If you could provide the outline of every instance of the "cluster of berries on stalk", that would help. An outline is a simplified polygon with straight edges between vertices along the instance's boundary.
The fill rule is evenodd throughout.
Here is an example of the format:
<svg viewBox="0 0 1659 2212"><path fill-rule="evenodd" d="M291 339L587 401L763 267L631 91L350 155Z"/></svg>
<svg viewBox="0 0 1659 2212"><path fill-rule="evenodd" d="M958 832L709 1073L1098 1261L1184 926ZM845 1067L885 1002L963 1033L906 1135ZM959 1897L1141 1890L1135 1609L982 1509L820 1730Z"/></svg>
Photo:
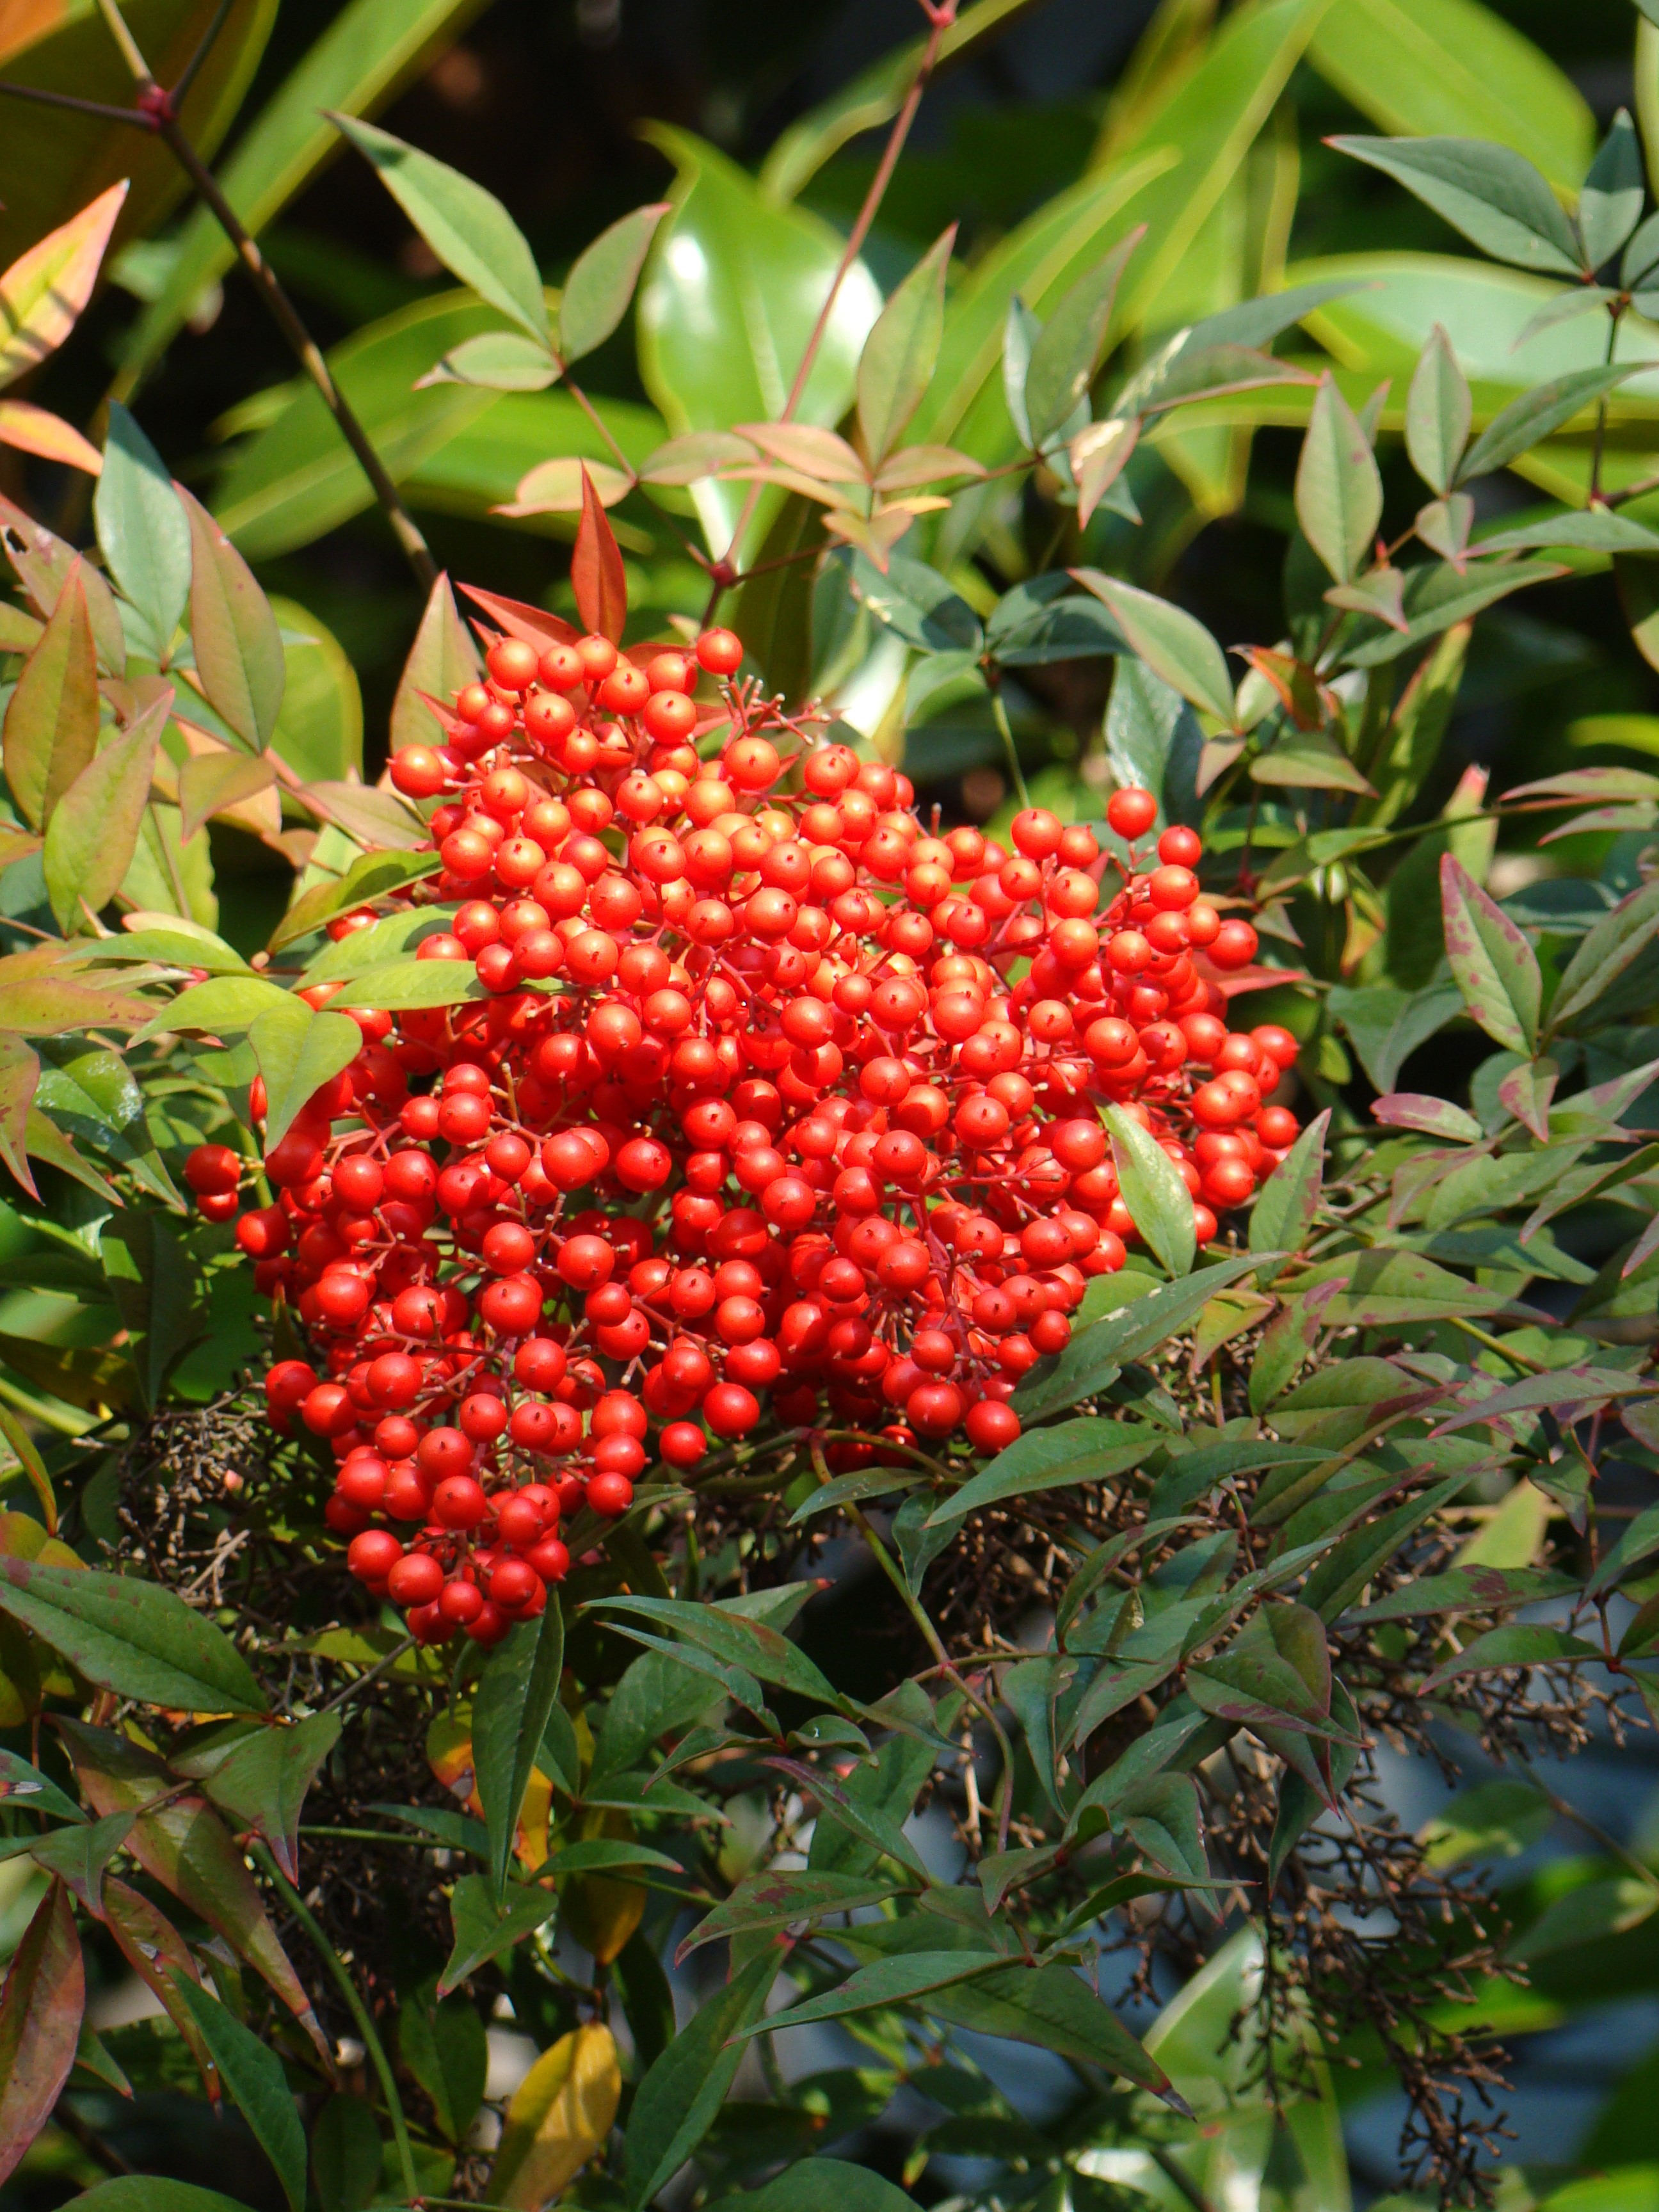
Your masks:
<svg viewBox="0 0 1659 2212"><path fill-rule="evenodd" d="M438 872L389 902L434 910L415 958L461 969L460 1003L393 1012L351 1007L363 1045L266 1154L276 1202L239 1215L235 1232L263 1292L287 1302L321 1348L321 1368L284 1358L266 1378L270 1419L325 1440L338 1467L326 1516L360 1580L403 1608L421 1640L495 1639L541 1608L578 1543L631 1508L635 1482L653 1462L689 1480L711 1450L777 1432L819 1431L838 1470L907 1449L1004 1449L1021 1430L1011 1397L1034 1363L1064 1348L1091 1277L1120 1269L1136 1233L1101 1125L1101 1102L1121 1104L1176 1164L1206 1243L1296 1137L1294 1115L1268 1098L1296 1058L1295 1040L1273 1025L1230 1034L1222 977L1254 962L1256 932L1200 895L1197 835L1173 826L1147 846L1158 810L1146 790L1117 790L1105 815L1127 859L1039 807L1016 816L1005 846L969 826L928 835L905 776L854 754L738 678L740 641L715 628L684 649L499 635L479 681L437 712L445 742L401 750L391 774L401 793L428 802ZM227 1146L203 1146L185 1170L206 1214L235 1216L245 1163ZM382 918L368 907L328 924L337 942ZM320 1007L341 985L301 988Z"/></svg>

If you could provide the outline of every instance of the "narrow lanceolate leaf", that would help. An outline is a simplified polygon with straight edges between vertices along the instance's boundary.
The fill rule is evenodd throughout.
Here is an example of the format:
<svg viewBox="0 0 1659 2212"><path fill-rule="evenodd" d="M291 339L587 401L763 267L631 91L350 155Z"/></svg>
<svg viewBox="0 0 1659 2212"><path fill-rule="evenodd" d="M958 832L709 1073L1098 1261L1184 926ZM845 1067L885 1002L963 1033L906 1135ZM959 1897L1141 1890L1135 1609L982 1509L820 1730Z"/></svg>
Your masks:
<svg viewBox="0 0 1659 2212"><path fill-rule="evenodd" d="M1107 605L1133 651L1158 677L1195 706L1229 726L1234 720L1233 690L1222 649L1203 623L1169 602L1094 569L1072 570L1074 579Z"/></svg>
<svg viewBox="0 0 1659 2212"><path fill-rule="evenodd" d="M517 1827L536 1754L558 1689L563 1652L563 1625L556 1595L550 1592L540 1621L519 1624L491 1656L479 1682L473 1707L473 1747L476 1777L489 1836L492 1873L497 1900L504 1899Z"/></svg>
<svg viewBox="0 0 1659 2212"><path fill-rule="evenodd" d="M1344 1617L1344 1626L1359 1626L1450 1613L1487 1613L1561 1596L1579 1586L1576 1577L1551 1571L1475 1565L1417 1579Z"/></svg>
<svg viewBox="0 0 1659 2212"><path fill-rule="evenodd" d="M1261 1263L1255 1255L1243 1255L1218 1262L1137 1298L1122 1311L1092 1323L1077 1332L1050 1371L1034 1370L1018 1391L1016 1409L1026 1424L1042 1420L1105 1388L1127 1364L1139 1359L1190 1323L1211 1297Z"/></svg>
<svg viewBox="0 0 1659 2212"><path fill-rule="evenodd" d="M1642 148L1629 112L1621 106L1596 154L1580 194L1578 217L1586 263L1592 270L1600 270L1626 242L1640 221L1645 197Z"/></svg>
<svg viewBox="0 0 1659 2212"><path fill-rule="evenodd" d="M530 247L501 202L482 186L382 129L334 112L329 118L371 163L436 258L461 281L544 344L550 343L543 284Z"/></svg>
<svg viewBox="0 0 1659 2212"><path fill-rule="evenodd" d="M1531 1057L1535 1052L1541 1002L1541 973L1528 939L1449 853L1442 856L1440 876L1447 957L1467 1007L1477 1024L1500 1045Z"/></svg>
<svg viewBox="0 0 1659 2212"><path fill-rule="evenodd" d="M785 2027L808 2024L906 2002L948 1985L993 1970L1006 1963L998 1954L981 1954L957 1950L908 1952L858 1969L834 1990L769 2015L743 2032L743 2039L772 2029L774 2023Z"/></svg>
<svg viewBox="0 0 1659 2212"><path fill-rule="evenodd" d="M1161 1446L1162 1435L1151 1428L1122 1425L1084 1417L1054 1427L1029 1430L932 1512L927 1526L943 1528L985 1507L1051 1489L1105 1480L1139 1465Z"/></svg>
<svg viewBox="0 0 1659 2212"><path fill-rule="evenodd" d="M82 1952L68 1892L63 1881L53 1881L37 1908L12 1959L0 1996L0 2182L15 2170L46 2122L73 2066L84 2011L85 1977Z"/></svg>
<svg viewBox="0 0 1659 2212"><path fill-rule="evenodd" d="M1024 380L1024 409L1033 445L1039 447L1073 415L1089 391L1103 356L1116 290L1125 264L1146 232L1143 225L1131 231L1115 247L1073 285L1057 304L1033 343Z"/></svg>
<svg viewBox="0 0 1659 2212"><path fill-rule="evenodd" d="M1170 1275L1182 1278L1190 1272L1197 1251L1194 1200L1173 1162L1149 1131L1119 1106L1108 1106L1104 1110L1122 1198L1143 1238Z"/></svg>
<svg viewBox="0 0 1659 2212"><path fill-rule="evenodd" d="M1395 178L1486 252L1527 270L1579 276L1583 259L1570 222L1544 176L1523 156L1505 147L1479 139L1443 137L1395 138L1345 137L1328 141L1334 147Z"/></svg>
<svg viewBox="0 0 1659 2212"><path fill-rule="evenodd" d="M943 332L945 283L957 228L951 224L892 295L866 338L858 368L858 417L866 457L873 470L887 456L921 401L936 365Z"/></svg>
<svg viewBox="0 0 1659 2212"><path fill-rule="evenodd" d="M639 2212L695 2151L719 2112L744 2055L744 2045L732 2040L759 2017L784 1956L784 1949L769 1948L704 2002L646 2074L631 2106L625 2136L626 2196L630 2212Z"/></svg>
<svg viewBox="0 0 1659 2212"><path fill-rule="evenodd" d="M109 187L66 222L47 234L0 275L0 387L15 382L62 344L90 299L108 240L126 197L129 185L124 180Z"/></svg>
<svg viewBox="0 0 1659 2212"><path fill-rule="evenodd" d="M175 486L189 521L192 559L190 615L197 675L208 702L234 732L253 750L263 750L274 731L285 686L285 658L276 617L245 561L206 510L182 486Z"/></svg>
<svg viewBox="0 0 1659 2212"><path fill-rule="evenodd" d="M931 1995L927 2009L938 2017L977 2032L1019 2040L1092 2065L1147 2089L1181 2112L1188 2111L1161 2069L1117 2016L1069 1966L1055 1964L1040 1967L1008 1966Z"/></svg>
<svg viewBox="0 0 1659 2212"><path fill-rule="evenodd" d="M1326 1109L1310 1122L1261 1188L1249 1217L1249 1240L1251 1251L1265 1254L1293 1254L1299 1251L1313 1224L1321 1193L1330 1109ZM1257 1270L1257 1282L1266 1288L1280 1270L1283 1260L1265 1260Z"/></svg>
<svg viewBox="0 0 1659 2212"><path fill-rule="evenodd" d="M1590 1011L1659 933L1659 878L1643 884L1595 921L1579 943L1561 978L1550 1008L1549 1027L1554 1033Z"/></svg>
<svg viewBox="0 0 1659 2212"><path fill-rule="evenodd" d="M1540 1626L1516 1626L1492 1629L1436 1668L1422 1683L1422 1691L1428 1694L1457 1675L1475 1673L1601 1661L1604 1656L1597 1646L1562 1630Z"/></svg>
<svg viewBox="0 0 1659 2212"><path fill-rule="evenodd" d="M6 779L21 813L33 829L45 828L60 798L94 756L99 723L96 654L78 558L71 566L44 631L26 661L6 710L3 728L3 759Z"/></svg>
<svg viewBox="0 0 1659 2212"><path fill-rule="evenodd" d="M730 1897L708 1914L678 1947L675 1964L707 1942L761 1930L772 1930L879 1903L903 1890L906 1885L895 1877L871 1877L833 1872L767 1870L746 1876Z"/></svg>
<svg viewBox="0 0 1659 2212"><path fill-rule="evenodd" d="M1563 427L1608 393L1640 368L1639 363L1597 367L1569 373L1534 387L1502 409L1464 454L1455 480L1462 484L1502 467Z"/></svg>
<svg viewBox="0 0 1659 2212"><path fill-rule="evenodd" d="M398 686L391 712L390 738L392 753L412 743L435 744L442 742L444 733L426 698L448 699L478 674L480 664L475 644L457 609L447 573L434 581Z"/></svg>
<svg viewBox="0 0 1659 2212"><path fill-rule="evenodd" d="M572 555L571 580L579 612L586 630L621 642L627 609L625 579L620 548L586 467L582 471L582 515Z"/></svg>
<svg viewBox="0 0 1659 2212"><path fill-rule="evenodd" d="M316 1092L356 1058L362 1045L362 1031L346 1014L328 1011L314 1012L301 1000L287 994L266 1006L249 1024L248 1034L266 1085L268 1105L265 1139L267 1152L277 1144Z"/></svg>
<svg viewBox="0 0 1659 2212"><path fill-rule="evenodd" d="M1472 420L1472 399L1467 381L1443 326L1434 324L1410 383L1407 402L1406 439L1408 453L1419 476L1443 497L1450 492L1468 436Z"/></svg>
<svg viewBox="0 0 1659 2212"><path fill-rule="evenodd" d="M305 2136L276 2050L256 2037L198 1982L180 1978L176 1984L179 1998L193 2017L223 2083L276 2172L292 2212L303 2212L306 2193L307 2154Z"/></svg>
<svg viewBox="0 0 1659 2212"><path fill-rule="evenodd" d="M293 1728L263 1729L252 1735L204 1779L205 1793L240 1826L254 1830L265 1839L290 1881L298 1881L298 1826L305 1796L339 1737L342 1723L337 1714L316 1713Z"/></svg>
<svg viewBox="0 0 1659 2212"><path fill-rule="evenodd" d="M47 826L42 866L48 896L60 928L68 935L97 915L118 890L136 852L149 797L156 748L171 709L173 694L168 687L126 730L113 737L83 769L64 794Z"/></svg>
<svg viewBox="0 0 1659 2212"><path fill-rule="evenodd" d="M219 1630L163 1586L133 1577L0 1557L0 1609L31 1630L97 1686L148 1704L193 1711L263 1711L264 1696L236 1649Z"/></svg>
<svg viewBox="0 0 1659 2212"><path fill-rule="evenodd" d="M559 304L559 352L567 364L591 353L615 331L627 311L658 227L669 210L669 203L644 205L613 223L585 249L568 272Z"/></svg>
<svg viewBox="0 0 1659 2212"><path fill-rule="evenodd" d="M1346 584L1358 571L1376 533L1382 507L1381 479L1368 437L1332 379L1327 374L1316 394L1294 483L1296 512L1304 536L1339 585Z"/></svg>
<svg viewBox="0 0 1659 2212"><path fill-rule="evenodd" d="M118 403L111 403L101 473L93 502L98 540L111 572L125 596L145 617L158 655L166 655L188 601L191 573L191 544L189 524L164 464L131 414Z"/></svg>

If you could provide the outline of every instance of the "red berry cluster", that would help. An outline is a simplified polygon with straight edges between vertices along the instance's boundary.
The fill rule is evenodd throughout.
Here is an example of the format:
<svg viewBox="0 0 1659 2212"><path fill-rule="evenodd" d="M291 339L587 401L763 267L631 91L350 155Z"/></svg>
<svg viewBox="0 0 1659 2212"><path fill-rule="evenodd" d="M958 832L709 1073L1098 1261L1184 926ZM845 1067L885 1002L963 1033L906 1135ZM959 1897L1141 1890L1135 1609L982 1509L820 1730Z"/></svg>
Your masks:
<svg viewBox="0 0 1659 2212"><path fill-rule="evenodd" d="M569 1562L559 1528L582 1510L615 1519L653 1457L682 1471L761 1426L829 1431L830 1464L844 1468L957 1434L989 1453L1020 1433L1009 1398L1035 1361L1065 1346L1090 1277L1120 1268L1135 1233L1101 1128L1099 1101L1123 1104L1178 1165L1206 1243L1296 1136L1294 1116L1265 1100L1295 1059L1295 1041L1274 1026L1229 1035L1218 975L1254 959L1256 933L1200 896L1198 836L1173 827L1142 852L1158 810L1148 792L1121 789L1106 808L1128 865L1042 808L1016 817L1006 848L971 827L926 835L906 777L832 743L737 678L740 641L716 629L688 650L496 640L488 673L440 712L446 742L402 750L391 771L400 791L428 801L441 872L398 896L435 910L416 958L462 964L483 990L461 1005L396 1013L353 1009L363 1048L267 1153L278 1202L241 1215L235 1231L263 1291L288 1300L324 1350L325 1375L289 1358L267 1377L270 1417L326 1439L338 1464L328 1524L349 1538L350 1569L432 1642L461 1629L487 1643L538 1611ZM234 1213L243 1163L226 1146L205 1146L185 1170L211 1218ZM367 908L329 925L337 939L374 921Z"/></svg>

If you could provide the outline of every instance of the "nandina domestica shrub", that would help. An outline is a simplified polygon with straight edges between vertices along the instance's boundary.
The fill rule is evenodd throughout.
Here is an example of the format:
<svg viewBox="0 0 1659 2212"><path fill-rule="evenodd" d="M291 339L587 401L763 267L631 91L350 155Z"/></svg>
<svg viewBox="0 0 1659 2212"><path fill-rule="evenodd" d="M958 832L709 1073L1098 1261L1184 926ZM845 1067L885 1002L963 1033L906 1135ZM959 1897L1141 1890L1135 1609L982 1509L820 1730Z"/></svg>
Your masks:
<svg viewBox="0 0 1659 2212"><path fill-rule="evenodd" d="M570 1562L560 1530L583 1510L614 1522L653 1458L689 1476L716 1446L778 1429L828 1432L827 1463L844 1471L960 1437L993 1455L1021 1433L1011 1401L1022 1375L1066 1346L1091 1278L1120 1269L1137 1231L1099 1119L1102 1102L1123 1105L1176 1164L1206 1243L1296 1138L1295 1116L1267 1099L1297 1057L1285 1030L1228 1030L1224 979L1254 961L1256 932L1199 895L1200 837L1178 825L1152 842L1157 801L1135 787L1112 794L1106 819L1126 858L1038 806L1014 817L1008 849L970 827L927 834L906 776L817 736L822 724L737 679L740 641L716 628L688 649L501 635L442 718L445 744L406 746L391 769L399 791L428 802L439 872L398 897L444 908L448 923L419 942L416 961L451 964L483 992L455 1004L351 1007L364 1042L268 1152L277 1203L241 1215L235 1232L264 1291L291 1303L322 1350L323 1369L282 1359L265 1382L272 1421L325 1438L339 1465L326 1515L361 1582L403 1608L423 1643L465 1633L486 1644L538 1613ZM195 1152L186 1175L210 1218L233 1213L240 1163L226 1146ZM364 908L330 923L337 941L376 923ZM304 994L319 1008L343 989L324 981Z"/></svg>

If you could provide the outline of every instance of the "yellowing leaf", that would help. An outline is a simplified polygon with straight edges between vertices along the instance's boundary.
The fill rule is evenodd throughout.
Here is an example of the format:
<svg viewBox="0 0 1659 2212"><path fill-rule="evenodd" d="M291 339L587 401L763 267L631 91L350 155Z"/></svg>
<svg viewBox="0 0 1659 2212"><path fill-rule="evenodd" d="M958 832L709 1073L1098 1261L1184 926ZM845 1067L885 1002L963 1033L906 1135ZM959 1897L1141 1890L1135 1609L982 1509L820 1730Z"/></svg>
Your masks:
<svg viewBox="0 0 1659 2212"><path fill-rule="evenodd" d="M535 2212L557 2197L604 2142L616 2118L622 2082L615 2042L608 2027L592 2023L563 2036L538 2058L511 2100L487 2191L491 2201L521 2212Z"/></svg>
<svg viewBox="0 0 1659 2212"><path fill-rule="evenodd" d="M632 479L608 464L561 456L538 464L519 482L514 500L495 507L490 511L517 519L547 513L576 513L583 505L582 477L584 467L603 506L615 506L632 488Z"/></svg>
<svg viewBox="0 0 1659 2212"><path fill-rule="evenodd" d="M5 331L0 340L0 384L12 383L57 349L67 337L89 299L111 232L128 192L125 180L108 188L80 212L26 252L0 276L0 320Z"/></svg>
<svg viewBox="0 0 1659 2212"><path fill-rule="evenodd" d="M101 473L102 456L80 433L58 416L25 401L0 399L0 441L22 451L73 466L94 476Z"/></svg>

